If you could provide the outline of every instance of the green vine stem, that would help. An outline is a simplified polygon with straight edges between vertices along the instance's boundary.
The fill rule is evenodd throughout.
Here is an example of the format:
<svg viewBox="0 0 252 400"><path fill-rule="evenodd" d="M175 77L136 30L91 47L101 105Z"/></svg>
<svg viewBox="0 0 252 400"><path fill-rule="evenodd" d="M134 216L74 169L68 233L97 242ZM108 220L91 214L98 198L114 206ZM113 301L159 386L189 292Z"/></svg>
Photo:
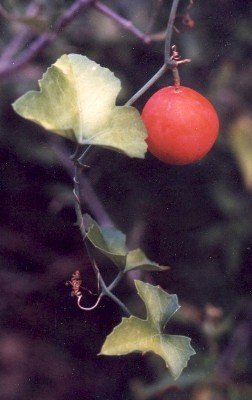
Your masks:
<svg viewBox="0 0 252 400"><path fill-rule="evenodd" d="M85 158L91 146L84 150L83 154L76 160L79 151L79 147L78 145L72 157L72 158L75 163L75 172L73 180L74 184L73 192L74 196L75 211L77 219L77 223L79 227L86 249L97 279L98 289L101 288L101 291L98 298L96 302L93 306L89 307L85 307L81 305L82 295L79 291L76 295L77 299L77 303L80 309L87 311L95 309L98 305L103 296L105 295L113 300L122 310L127 316L131 315L130 311L125 305L117 296L112 293L112 291L123 277L123 273L121 270L111 284L108 287L105 283L95 259L90 248L89 244L86 239L87 229L85 226L83 216L81 204L81 200L80 187L79 183L81 170L89 167L83 164Z"/></svg>
<svg viewBox="0 0 252 400"><path fill-rule="evenodd" d="M137 92L125 103L125 106L129 106L131 105L139 98L163 75L168 69L169 68L168 65L164 64L163 65L151 79Z"/></svg>
<svg viewBox="0 0 252 400"><path fill-rule="evenodd" d="M104 281L97 265L95 259L93 259L93 261L95 268L96 268L99 281L100 284L102 289L102 292L110 298L117 304L118 304L125 314L125 315L129 316L133 314L130 311L121 300L114 295L111 291L109 287L107 287ZM118 284L118 281L117 282Z"/></svg>
<svg viewBox="0 0 252 400"><path fill-rule="evenodd" d="M108 288L111 292L117 285L121 280L124 274L123 271L120 271L113 281L112 282L108 287Z"/></svg>

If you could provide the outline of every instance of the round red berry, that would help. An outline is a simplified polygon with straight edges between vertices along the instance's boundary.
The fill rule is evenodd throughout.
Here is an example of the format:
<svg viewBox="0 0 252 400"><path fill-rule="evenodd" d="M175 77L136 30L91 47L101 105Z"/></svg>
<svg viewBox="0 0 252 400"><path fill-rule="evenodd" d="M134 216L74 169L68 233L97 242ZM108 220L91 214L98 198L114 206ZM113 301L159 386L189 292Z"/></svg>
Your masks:
<svg viewBox="0 0 252 400"><path fill-rule="evenodd" d="M160 160L169 164L187 164L195 162L199 160L207 154L212 147L218 135L219 127L219 121L218 116L212 104L203 96L192 89L181 86L177 87L173 86L169 86L157 91L147 102L142 112L142 118L146 127L148 135L146 139L149 151Z"/></svg>

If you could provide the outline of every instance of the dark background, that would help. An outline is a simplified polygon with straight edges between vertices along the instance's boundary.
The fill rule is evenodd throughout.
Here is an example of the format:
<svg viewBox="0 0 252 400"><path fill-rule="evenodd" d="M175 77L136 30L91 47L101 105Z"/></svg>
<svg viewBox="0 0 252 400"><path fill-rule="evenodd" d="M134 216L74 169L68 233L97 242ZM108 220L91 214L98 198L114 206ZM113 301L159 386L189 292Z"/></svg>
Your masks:
<svg viewBox="0 0 252 400"><path fill-rule="evenodd" d="M182 306L167 331L191 336L196 353L174 387L161 359L151 354L114 357L97 356L105 337L121 319L121 312L115 304L105 298L95 312L85 313L79 310L65 283L76 269L80 269L86 286L95 291L95 280L75 220L72 191L72 167L67 160L74 148L72 144L17 116L11 108L11 103L28 90L37 89L37 81L48 66L64 53L80 53L111 69L123 82L118 104L123 104L162 66L164 41L157 41L147 45L92 8L81 12L63 33L21 69L1 79L0 96L1 161L0 260L1 319L0 334L0 396L2 400L134 399L191 400L249 400L252 396L251 338L252 334L251 270L252 258L252 129L251 96L252 89L251 28L252 4L248 1L195 1L189 13L195 24L191 30L178 17L173 39L183 58L192 58L191 64L180 67L182 84L193 88L211 99L217 110L221 121L220 137L213 149L201 162L188 166L168 166L148 155L146 160L131 159L107 150L94 149L87 160L91 167L87 175L100 201L114 224L127 235L130 247L142 246L149 258L172 268L164 273L144 273L141 279L161 286L169 292L178 294ZM103 2L145 31L155 2L140 0L113 0ZM28 29L27 46L39 34L37 30L0 16L1 46L2 55L14 36ZM50 27L60 13L70 5L71 1L52 1L39 1L41 17ZM140 301L135 294L131 275L116 290L117 295L136 311L141 313ZM140 111L151 94L159 88L173 83L169 72L134 104ZM165 1L151 32L159 32L165 30L171 1ZM1 1L10 14L24 15L29 1ZM106 276L108 280L117 273L112 266L107 266ZM179 15L185 12L188 1L180 1ZM86 302L94 301L91 295Z"/></svg>

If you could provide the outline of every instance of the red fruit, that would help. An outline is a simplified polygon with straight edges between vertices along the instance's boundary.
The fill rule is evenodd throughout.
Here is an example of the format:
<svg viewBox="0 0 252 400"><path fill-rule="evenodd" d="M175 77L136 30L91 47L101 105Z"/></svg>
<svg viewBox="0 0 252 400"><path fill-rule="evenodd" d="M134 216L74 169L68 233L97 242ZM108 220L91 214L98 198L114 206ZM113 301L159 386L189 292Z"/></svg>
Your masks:
<svg viewBox="0 0 252 400"><path fill-rule="evenodd" d="M188 164L199 160L207 154L216 140L219 129L219 121L218 116L213 106L207 99L197 92L189 88L181 86L177 88L174 86L169 86L158 91L149 99L144 107L142 114L142 118L146 127L148 135L146 141L150 152L161 161L170 164Z"/></svg>

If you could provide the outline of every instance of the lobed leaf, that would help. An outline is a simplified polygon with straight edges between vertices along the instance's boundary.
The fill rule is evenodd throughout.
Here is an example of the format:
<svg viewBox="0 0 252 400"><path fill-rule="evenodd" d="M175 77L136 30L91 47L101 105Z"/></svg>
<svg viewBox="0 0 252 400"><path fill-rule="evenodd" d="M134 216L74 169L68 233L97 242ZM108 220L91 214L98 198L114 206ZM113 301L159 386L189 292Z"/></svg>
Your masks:
<svg viewBox="0 0 252 400"><path fill-rule="evenodd" d="M73 54L61 56L45 73L39 83L40 91L30 91L15 101L13 105L14 109L19 115L36 123L53 132L82 144L104 146L125 153L129 156L143 158L147 149L146 140L146 130L138 112L135 108L124 106L119 107L115 105L116 99L121 87L120 82L109 69L103 67L84 56Z"/></svg>
<svg viewBox="0 0 252 400"><path fill-rule="evenodd" d="M187 364L191 356L196 353L190 344L190 338L183 336L165 334L163 330L167 322L179 307L176 295L170 295L163 291L160 287L152 285L136 280L135 283L138 293L144 302L147 310L147 319L144 320L134 316L127 318L123 318L121 323L108 335L102 347L100 354L105 355L122 355L134 352L143 352L151 351L163 358L174 379L179 377L183 369Z"/></svg>

